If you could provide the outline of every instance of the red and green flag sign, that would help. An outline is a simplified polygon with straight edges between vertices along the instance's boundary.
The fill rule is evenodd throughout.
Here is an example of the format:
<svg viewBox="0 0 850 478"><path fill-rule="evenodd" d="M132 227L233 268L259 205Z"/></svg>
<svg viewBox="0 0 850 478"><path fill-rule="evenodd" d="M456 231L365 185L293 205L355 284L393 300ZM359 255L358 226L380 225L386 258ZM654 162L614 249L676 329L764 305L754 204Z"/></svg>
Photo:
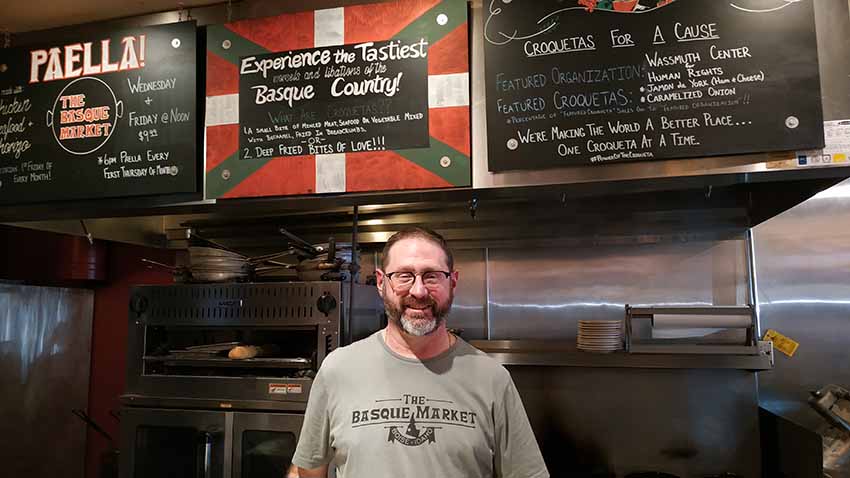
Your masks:
<svg viewBox="0 0 850 478"><path fill-rule="evenodd" d="M206 142L206 195L209 199L456 187L470 185L470 121L467 4L465 0L402 0L396 2L350 6L241 21L207 27Z"/></svg>

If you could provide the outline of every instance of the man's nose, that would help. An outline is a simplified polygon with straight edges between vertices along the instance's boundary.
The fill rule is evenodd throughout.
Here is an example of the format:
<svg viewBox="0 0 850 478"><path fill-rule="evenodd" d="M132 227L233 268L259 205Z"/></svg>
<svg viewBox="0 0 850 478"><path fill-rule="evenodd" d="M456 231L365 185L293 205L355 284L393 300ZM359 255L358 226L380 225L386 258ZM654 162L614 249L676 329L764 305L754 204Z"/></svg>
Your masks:
<svg viewBox="0 0 850 478"><path fill-rule="evenodd" d="M414 277L414 282L409 290L409 294L414 297L419 299L424 298L428 296L428 289L424 286L424 282L421 276L418 275Z"/></svg>

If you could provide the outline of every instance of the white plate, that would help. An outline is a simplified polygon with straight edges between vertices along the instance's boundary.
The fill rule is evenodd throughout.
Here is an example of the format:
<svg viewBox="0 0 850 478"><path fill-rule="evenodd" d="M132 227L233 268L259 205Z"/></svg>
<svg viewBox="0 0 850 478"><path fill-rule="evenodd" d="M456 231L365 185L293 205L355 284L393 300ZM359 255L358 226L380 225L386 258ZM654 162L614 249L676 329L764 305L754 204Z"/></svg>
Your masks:
<svg viewBox="0 0 850 478"><path fill-rule="evenodd" d="M620 347L607 347L587 346L581 346L577 348L580 350L592 350L607 351L611 351L622 350L622 348Z"/></svg>

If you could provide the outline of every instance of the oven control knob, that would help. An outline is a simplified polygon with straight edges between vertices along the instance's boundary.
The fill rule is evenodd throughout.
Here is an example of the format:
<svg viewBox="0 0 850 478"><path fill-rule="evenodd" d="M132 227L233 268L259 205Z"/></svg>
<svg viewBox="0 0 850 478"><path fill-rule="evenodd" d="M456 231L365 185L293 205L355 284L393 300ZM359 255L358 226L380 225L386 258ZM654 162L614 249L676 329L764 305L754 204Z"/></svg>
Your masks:
<svg viewBox="0 0 850 478"><path fill-rule="evenodd" d="M321 312L326 316L334 309L337 307L337 302L335 298L326 292L322 296L318 298L316 303L317 309Z"/></svg>
<svg viewBox="0 0 850 478"><path fill-rule="evenodd" d="M130 309L138 315L142 314L147 311L148 305L148 300L145 296L137 295L132 298L130 302Z"/></svg>

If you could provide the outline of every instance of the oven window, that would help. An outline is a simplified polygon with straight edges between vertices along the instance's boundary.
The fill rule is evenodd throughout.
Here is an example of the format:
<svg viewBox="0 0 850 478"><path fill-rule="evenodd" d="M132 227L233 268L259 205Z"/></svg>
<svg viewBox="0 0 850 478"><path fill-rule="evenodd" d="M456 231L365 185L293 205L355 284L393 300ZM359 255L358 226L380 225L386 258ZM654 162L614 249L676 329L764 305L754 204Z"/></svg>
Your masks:
<svg viewBox="0 0 850 478"><path fill-rule="evenodd" d="M317 331L315 327L290 327L286 328L248 327L147 326L145 332L145 352L143 358L144 375L196 376L201 377L228 377L313 378L317 367ZM230 351L236 348L243 349L250 348L255 350L256 356L231 358Z"/></svg>
<svg viewBox="0 0 850 478"><path fill-rule="evenodd" d="M242 433L242 477L259 478L280 478L285 476L294 454L297 442L295 434L291 432L261 431L247 430Z"/></svg>
<svg viewBox="0 0 850 478"><path fill-rule="evenodd" d="M182 478L198 476L198 431L193 428L139 426L136 430L136 435L134 455L135 459L133 478Z"/></svg>

